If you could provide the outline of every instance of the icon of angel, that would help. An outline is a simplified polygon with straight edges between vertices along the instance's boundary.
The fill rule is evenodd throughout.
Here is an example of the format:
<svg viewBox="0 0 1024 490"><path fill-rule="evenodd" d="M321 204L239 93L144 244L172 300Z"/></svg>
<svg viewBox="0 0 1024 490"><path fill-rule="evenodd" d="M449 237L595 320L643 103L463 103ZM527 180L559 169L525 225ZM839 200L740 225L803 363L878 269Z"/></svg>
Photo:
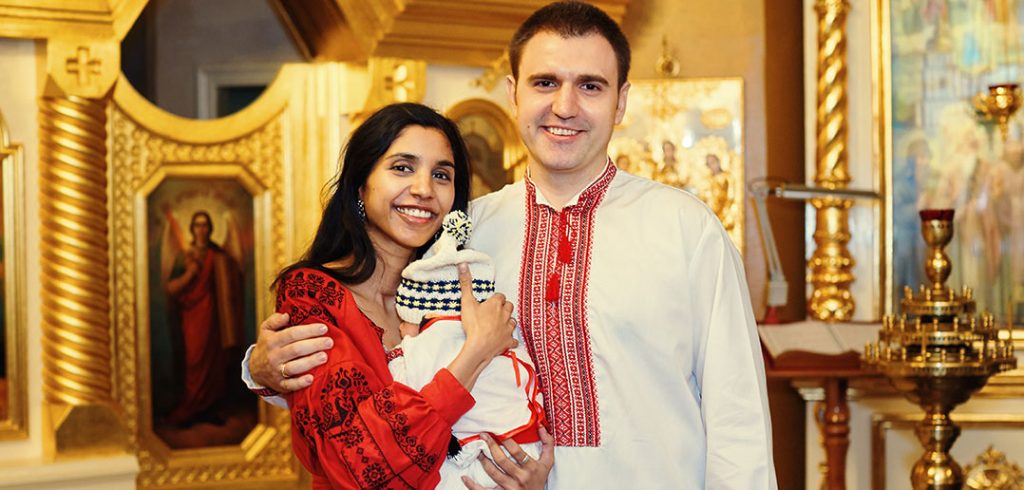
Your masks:
<svg viewBox="0 0 1024 490"><path fill-rule="evenodd" d="M161 277L165 279L171 315L169 325L181 352L176 353L183 371L179 373L179 401L166 418L166 422L181 426L201 421L223 424L217 411L227 391L226 384L238 382L227 378L229 364L236 361L238 349L243 341L244 306L243 289L243 246L237 222L228 211L224 212L219 223L215 223L210 213L202 209L192 212L187 236L169 207L164 207L163 212L166 220L160 251ZM215 225L227 227L224 239L220 245L212 240Z"/></svg>

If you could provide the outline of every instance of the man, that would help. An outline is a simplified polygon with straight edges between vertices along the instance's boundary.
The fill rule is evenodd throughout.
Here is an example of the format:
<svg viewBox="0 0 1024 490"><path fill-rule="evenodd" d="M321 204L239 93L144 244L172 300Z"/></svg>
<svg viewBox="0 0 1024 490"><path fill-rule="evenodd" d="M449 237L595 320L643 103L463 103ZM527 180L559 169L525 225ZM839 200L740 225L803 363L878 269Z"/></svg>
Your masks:
<svg viewBox="0 0 1024 490"><path fill-rule="evenodd" d="M510 45L511 76L506 80L512 111L530 156L528 177L474 202L470 212L477 227L468 246L491 255L496 268L496 288L518 305L523 338L538 368L546 413L555 442L554 464L547 481L549 488L775 488L766 393L759 345L739 256L713 213L690 194L618 171L608 160L607 149L614 125L622 120L628 93L629 46L618 26L599 9L577 2L561 2L539 9L519 28ZM282 375L295 376L318 362L314 325L277 332L273 319L265 323L250 365L257 380L288 390L307 384L305 375L282 381ZM498 454L489 474L506 489L533 483L551 467L547 459L518 464ZM511 454L517 454L515 443L504 443Z"/></svg>

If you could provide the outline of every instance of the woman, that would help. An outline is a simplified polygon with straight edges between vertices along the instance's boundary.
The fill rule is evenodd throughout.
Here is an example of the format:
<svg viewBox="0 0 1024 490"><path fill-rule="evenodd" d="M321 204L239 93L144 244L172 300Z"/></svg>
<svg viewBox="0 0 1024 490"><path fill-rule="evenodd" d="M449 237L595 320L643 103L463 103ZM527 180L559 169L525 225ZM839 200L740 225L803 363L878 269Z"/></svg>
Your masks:
<svg viewBox="0 0 1024 490"><path fill-rule="evenodd" d="M287 395L292 417L293 448L301 462L314 475L314 488L432 488L439 479L438 472L451 439L451 425L474 404L469 392L481 370L496 356L514 345L511 305L499 294L480 304L463 295L463 322L468 341L455 359L418 392L393 380L388 369L389 350L400 342L399 321L395 307L395 295L402 269L431 244L444 216L452 209L466 210L470 179L466 151L454 124L426 106L406 103L387 106L375 114L354 132L345 151L343 166L311 246L301 261L285 269L275 281L278 292L277 311L289 314L291 326L322 321L333 341L327 362L313 370L314 382L310 387ZM459 280L471 280L466 272Z"/></svg>

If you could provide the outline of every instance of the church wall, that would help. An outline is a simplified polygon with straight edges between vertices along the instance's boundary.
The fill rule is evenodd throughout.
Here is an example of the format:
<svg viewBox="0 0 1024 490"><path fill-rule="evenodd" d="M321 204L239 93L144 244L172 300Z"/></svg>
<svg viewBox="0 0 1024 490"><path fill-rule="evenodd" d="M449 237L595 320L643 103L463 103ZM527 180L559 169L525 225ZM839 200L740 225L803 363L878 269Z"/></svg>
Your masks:
<svg viewBox="0 0 1024 490"><path fill-rule="evenodd" d="M0 39L0 66L4 66L0 81L0 107L8 130L11 143L21 145L24 151L25 177L25 263L25 315L28 423L28 439L0 442L0 489L34 489L57 488L81 490L97 489L134 488L137 465L134 456L121 456L69 462L50 463L43 461L42 420L42 367L40 313L40 279L39 228L39 134L37 95L37 56L44 56L36 50L41 47L37 42L29 40Z"/></svg>
<svg viewBox="0 0 1024 490"><path fill-rule="evenodd" d="M491 90L481 87L474 87L472 82L484 74L484 68L451 65L429 64L427 71L427 83L426 92L423 103L445 113L459 101L474 98L483 98L495 103L507 112L508 108L504 78L494 85Z"/></svg>
<svg viewBox="0 0 1024 490"><path fill-rule="evenodd" d="M745 180L763 177L766 172L766 146L764 62L765 46L765 2L761 0L682 1L660 0L633 0L629 6L622 26L631 43L633 58L631 78L637 80L656 78L655 62L661 53L663 36L667 37L670 52L680 63L680 78L742 77L744 85L744 136ZM756 318L763 317L767 268L760 239L757 233L756 215L750 202L746 202L744 265Z"/></svg>
<svg viewBox="0 0 1024 490"><path fill-rule="evenodd" d="M214 3L200 0L153 1L156 14L152 19L156 43L154 51L156 63L154 80L157 105L173 113L188 117L197 117L197 72L202 70L258 64L265 65L302 60L293 43L266 1L234 0L221 0Z"/></svg>

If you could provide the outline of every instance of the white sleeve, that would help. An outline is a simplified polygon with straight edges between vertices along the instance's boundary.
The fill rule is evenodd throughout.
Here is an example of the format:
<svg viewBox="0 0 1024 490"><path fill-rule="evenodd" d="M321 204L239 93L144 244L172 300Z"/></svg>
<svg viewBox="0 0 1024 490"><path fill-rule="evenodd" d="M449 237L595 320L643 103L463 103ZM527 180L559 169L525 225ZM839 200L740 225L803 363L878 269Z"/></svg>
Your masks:
<svg viewBox="0 0 1024 490"><path fill-rule="evenodd" d="M740 257L718 222L709 216L690 266L690 283L698 285L692 298L695 324L704 331L696 362L695 374L701 388L701 411L707 439L706 451L705 489L777 489L772 452L770 416L762 355Z"/></svg>
<svg viewBox="0 0 1024 490"><path fill-rule="evenodd" d="M243 358L241 365L241 379L250 390L259 394L259 390L267 389L253 381L249 369L249 363L252 351L256 345L250 345ZM261 396L262 399L270 404L286 410L289 409L287 402L281 395L267 396Z"/></svg>

